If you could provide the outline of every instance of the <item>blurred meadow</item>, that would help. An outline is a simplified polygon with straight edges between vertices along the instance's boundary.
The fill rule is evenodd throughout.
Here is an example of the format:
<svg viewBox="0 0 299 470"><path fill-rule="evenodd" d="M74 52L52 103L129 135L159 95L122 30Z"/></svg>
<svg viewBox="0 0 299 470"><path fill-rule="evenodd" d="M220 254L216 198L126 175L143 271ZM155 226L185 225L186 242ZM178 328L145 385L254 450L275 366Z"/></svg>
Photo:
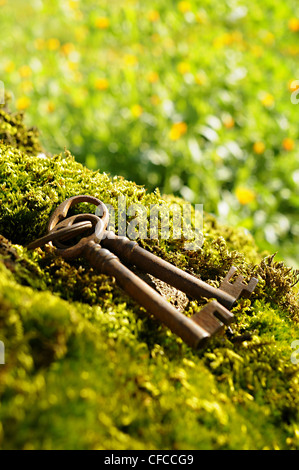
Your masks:
<svg viewBox="0 0 299 470"><path fill-rule="evenodd" d="M0 64L0 79L13 95L13 106L16 111L26 111L26 123L40 128L42 142L47 152L60 153L67 147L78 160L90 168L125 177L152 190L158 186L162 193L173 193L193 203L204 204L204 210L216 214L222 223L243 226L251 232L261 248L279 252L278 256L294 266L299 266L299 164L299 105L291 102L299 77L299 5L297 1L267 0L226 0L216 3L209 0L174 1L124 0L60 0L42 1L0 0L1 49Z"/></svg>

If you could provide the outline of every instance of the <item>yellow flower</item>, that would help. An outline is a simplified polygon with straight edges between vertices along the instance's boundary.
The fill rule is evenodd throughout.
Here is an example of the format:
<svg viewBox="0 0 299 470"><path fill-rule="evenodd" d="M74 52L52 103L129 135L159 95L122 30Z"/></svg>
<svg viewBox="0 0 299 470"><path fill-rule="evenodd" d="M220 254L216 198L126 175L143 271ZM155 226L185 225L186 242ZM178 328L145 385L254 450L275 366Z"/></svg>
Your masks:
<svg viewBox="0 0 299 470"><path fill-rule="evenodd" d="M262 36L262 39L263 43L267 45L271 45L275 42L275 38L274 34L268 31Z"/></svg>
<svg viewBox="0 0 299 470"><path fill-rule="evenodd" d="M176 141L177 140L187 132L187 124L184 122L178 122L173 124L169 133L169 138L174 141Z"/></svg>
<svg viewBox="0 0 299 470"><path fill-rule="evenodd" d="M268 108L272 107L272 106L274 103L274 96L269 93L264 93L261 98L261 101L264 106Z"/></svg>
<svg viewBox="0 0 299 470"><path fill-rule="evenodd" d="M38 50L42 50L46 45L46 41L42 38L36 38L34 41L34 47Z"/></svg>
<svg viewBox="0 0 299 470"><path fill-rule="evenodd" d="M227 32L220 35L214 38L213 43L214 46L218 48L231 45L231 44L236 43L242 44L243 42L243 36L241 32L239 31L234 31L230 33Z"/></svg>
<svg viewBox="0 0 299 470"><path fill-rule="evenodd" d="M98 17L95 21L95 26L100 29L107 29L109 27L110 23L110 22L109 18L105 17Z"/></svg>
<svg viewBox="0 0 299 470"><path fill-rule="evenodd" d="M98 90L105 90L109 87L109 83L107 79L105 78L98 78L95 82L95 88Z"/></svg>
<svg viewBox="0 0 299 470"><path fill-rule="evenodd" d="M221 48L221 47L229 45L231 42L231 35L228 33L224 33L219 36L215 37L213 41L213 46L217 48Z"/></svg>
<svg viewBox="0 0 299 470"><path fill-rule="evenodd" d="M126 65L131 67L134 66L138 63L138 60L136 56L132 54L125 54L124 59L125 66Z"/></svg>
<svg viewBox="0 0 299 470"><path fill-rule="evenodd" d="M64 55L68 55L73 51L75 50L75 47L73 43L66 43L61 46L61 50Z"/></svg>
<svg viewBox="0 0 299 470"><path fill-rule="evenodd" d="M31 76L32 74L32 70L29 65L24 65L19 68L20 77L21 76L23 78L27 78Z"/></svg>
<svg viewBox="0 0 299 470"><path fill-rule="evenodd" d="M224 115L223 122L224 126L228 129L233 128L235 124L235 122L231 115L226 115L225 117Z"/></svg>
<svg viewBox="0 0 299 470"><path fill-rule="evenodd" d="M293 139L289 138L285 138L283 141L283 148L287 151L292 151L294 148L295 147L295 143Z"/></svg>
<svg viewBox="0 0 299 470"><path fill-rule="evenodd" d="M70 8L74 10L78 9L79 7L78 1L70 0L69 1L68 3Z"/></svg>
<svg viewBox="0 0 299 470"><path fill-rule="evenodd" d="M159 74L158 76L157 72L153 71L147 74L147 80L151 83L156 83L159 79Z"/></svg>
<svg viewBox="0 0 299 470"><path fill-rule="evenodd" d="M137 118L140 117L143 112L143 108L138 104L136 104L131 107L131 109L132 115Z"/></svg>
<svg viewBox="0 0 299 470"><path fill-rule="evenodd" d="M94 401L96 398L96 393L93 389L89 388L82 388L80 392L80 397L85 400L88 401Z"/></svg>
<svg viewBox="0 0 299 470"><path fill-rule="evenodd" d="M190 2L186 1L180 1L178 4L178 8L180 12L185 13L189 12L191 10L191 6Z"/></svg>
<svg viewBox="0 0 299 470"><path fill-rule="evenodd" d="M256 196L254 192L250 189L242 187L240 187L236 189L236 196L240 204L245 205L250 203L255 200Z"/></svg>
<svg viewBox="0 0 299 470"><path fill-rule="evenodd" d="M55 111L55 104L51 101L49 101L47 105L47 110L50 114L51 113Z"/></svg>
<svg viewBox="0 0 299 470"><path fill-rule="evenodd" d="M190 64L186 62L180 62L177 67L178 72L183 75L189 72L190 72Z"/></svg>
<svg viewBox="0 0 299 470"><path fill-rule="evenodd" d="M151 10L150 12L149 10L147 17L149 21L154 22L158 21L160 19L160 15L158 11L156 10Z"/></svg>
<svg viewBox="0 0 299 470"><path fill-rule="evenodd" d="M293 17L289 20L288 25L289 29L293 32L298 32L299 30L299 19Z"/></svg>
<svg viewBox="0 0 299 470"><path fill-rule="evenodd" d="M20 111L27 109L30 105L30 99L26 96L22 96L24 97L19 98L16 103L16 108Z"/></svg>
<svg viewBox="0 0 299 470"><path fill-rule="evenodd" d="M7 62L4 68L4 70L6 73L10 73L14 71L15 67L15 65L13 61L8 61L10 62Z"/></svg>
<svg viewBox="0 0 299 470"><path fill-rule="evenodd" d="M293 79L291 79L288 84L288 88L290 92L292 92L296 91L299 87L299 80Z"/></svg>
<svg viewBox="0 0 299 470"><path fill-rule="evenodd" d="M60 46L60 41L56 38L50 38L47 42L47 46L49 50L53 51L58 49Z"/></svg>
<svg viewBox="0 0 299 470"><path fill-rule="evenodd" d="M68 60L67 63L69 69L73 71L77 71L76 70L78 67L78 63L70 60Z"/></svg>
<svg viewBox="0 0 299 470"><path fill-rule="evenodd" d="M265 148L266 148L264 143L260 141L258 141L254 143L253 148L254 153L258 154L262 154L265 150Z"/></svg>

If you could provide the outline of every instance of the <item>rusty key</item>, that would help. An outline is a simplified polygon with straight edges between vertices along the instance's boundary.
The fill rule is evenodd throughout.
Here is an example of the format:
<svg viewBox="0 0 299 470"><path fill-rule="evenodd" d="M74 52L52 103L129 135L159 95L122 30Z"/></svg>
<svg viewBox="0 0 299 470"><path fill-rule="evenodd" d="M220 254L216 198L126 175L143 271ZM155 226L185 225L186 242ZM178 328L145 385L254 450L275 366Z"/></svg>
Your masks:
<svg viewBox="0 0 299 470"><path fill-rule="evenodd" d="M234 319L233 315L222 305L215 301L208 303L201 310L191 317L187 317L168 302L156 291L120 262L119 258L109 250L101 247L99 243L107 226L109 214L105 205L97 199L90 196L76 196L67 200L56 209L50 219L48 227L49 233L45 236L29 245L28 248L40 246L48 242L52 244L49 240L51 233L55 241L57 253L68 259L79 257L85 257L93 268L100 272L114 277L118 285L136 301L186 342L191 348L197 348L206 344L208 338L220 331ZM66 218L68 209L79 202L87 202L101 206L103 214L102 218L89 214L81 214ZM61 233L63 240L72 236L66 232L76 225L81 231L90 229L90 222L94 230L73 246L63 245L57 234ZM85 222L84 228L81 221Z"/></svg>
<svg viewBox="0 0 299 470"><path fill-rule="evenodd" d="M222 282L219 288L216 288L195 277L147 251L140 247L137 242L129 240L127 237L119 237L111 231L106 231L102 240L101 245L118 255L121 260L135 266L139 269L153 275L158 278L184 292L191 297L199 300L201 297L214 298L228 309L232 306L239 297L249 297L255 288L258 282L257 278L252 278L247 285L243 281L243 276L239 275L233 283L229 282L238 268L232 267Z"/></svg>
<svg viewBox="0 0 299 470"><path fill-rule="evenodd" d="M117 256L95 242L89 241L82 250L82 254L97 271L114 277L118 285L128 294L149 312L157 318L173 332L180 337L190 346L195 349L199 347L204 346L209 337L223 330L224 324L228 325L233 320L233 315L224 307L215 301L209 303L198 312L190 318L186 316L165 300L162 296L125 266L122 264Z"/></svg>

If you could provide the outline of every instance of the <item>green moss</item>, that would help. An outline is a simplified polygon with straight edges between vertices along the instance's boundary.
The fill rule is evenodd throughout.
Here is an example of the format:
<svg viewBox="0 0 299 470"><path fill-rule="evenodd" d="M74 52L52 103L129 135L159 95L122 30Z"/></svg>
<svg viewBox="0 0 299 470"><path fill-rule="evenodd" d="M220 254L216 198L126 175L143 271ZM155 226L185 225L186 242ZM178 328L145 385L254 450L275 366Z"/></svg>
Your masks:
<svg viewBox="0 0 299 470"><path fill-rule="evenodd" d="M6 365L0 365L0 448L29 449L265 449L299 449L299 404L298 365L291 363L292 342L299 338L298 318L299 304L295 286L299 274L282 263L276 263L273 256L260 255L252 237L240 229L222 226L209 214L204 217L204 245L196 251L183 250L184 240L168 241L141 240L141 244L151 251L217 286L232 265L236 265L248 280L253 274L259 277L259 284L251 299L239 300L233 310L236 322L223 335L212 339L205 350L193 351L143 310L119 289L112 278L95 273L82 259L68 262L56 256L49 247L28 252L24 245L45 233L48 218L60 202L73 195L90 193L116 208L119 195L127 196L127 205L137 202L144 204L184 204L183 200L146 191L132 182L85 168L69 154L44 157L25 153L21 144L18 149L6 140L0 147L0 337L6 347ZM197 311L205 300L188 303L186 314ZM88 210L83 204L78 210Z"/></svg>
<svg viewBox="0 0 299 470"><path fill-rule="evenodd" d="M39 139L39 133L37 128L27 128L24 122L24 114L20 112L13 114L9 112L7 105L10 101L11 97L7 92L5 95L5 105L0 104L0 140L20 149L31 155L36 155L43 151Z"/></svg>

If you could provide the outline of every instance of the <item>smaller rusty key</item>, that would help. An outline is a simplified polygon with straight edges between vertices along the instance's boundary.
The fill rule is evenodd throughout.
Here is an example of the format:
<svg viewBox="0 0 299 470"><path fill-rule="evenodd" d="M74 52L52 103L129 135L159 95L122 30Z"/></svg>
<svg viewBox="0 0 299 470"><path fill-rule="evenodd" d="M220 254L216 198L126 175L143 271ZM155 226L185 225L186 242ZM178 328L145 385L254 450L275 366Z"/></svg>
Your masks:
<svg viewBox="0 0 299 470"><path fill-rule="evenodd" d="M129 240L127 237L120 237L116 235L111 231L106 231L101 242L102 246L117 254L121 260L135 266L139 269L153 275L158 278L184 292L191 297L199 300L201 297L214 298L228 309L232 306L239 297L249 297L255 288L258 282L256 278L252 277L248 284L243 283L243 276L239 275L234 282L229 282L238 268L232 267L222 282L219 288L216 288L195 277L147 251L140 247L137 242Z"/></svg>
<svg viewBox="0 0 299 470"><path fill-rule="evenodd" d="M196 348L204 346L211 336L220 332L225 325L229 325L234 318L230 311L216 301L206 304L201 310L191 317L187 317L168 302L156 291L120 262L119 258L109 250L101 247L99 243L107 226L109 215L106 206L99 200L90 196L75 196L62 203L54 212L50 219L48 227L49 233L44 237L30 244L27 248L33 248L48 243L52 244L51 235L55 241L57 253L67 259L71 259L79 257L85 257L93 268L100 272L114 277L119 286L143 307L157 318L191 347ZM68 209L79 202L88 202L101 206L103 214L101 218L91 214L80 214L66 218ZM64 245L61 240L70 239L72 235L67 233L68 228L77 227L72 233L77 234L79 230L82 232L90 229L90 223L92 227L92 233L90 233L73 246Z"/></svg>

